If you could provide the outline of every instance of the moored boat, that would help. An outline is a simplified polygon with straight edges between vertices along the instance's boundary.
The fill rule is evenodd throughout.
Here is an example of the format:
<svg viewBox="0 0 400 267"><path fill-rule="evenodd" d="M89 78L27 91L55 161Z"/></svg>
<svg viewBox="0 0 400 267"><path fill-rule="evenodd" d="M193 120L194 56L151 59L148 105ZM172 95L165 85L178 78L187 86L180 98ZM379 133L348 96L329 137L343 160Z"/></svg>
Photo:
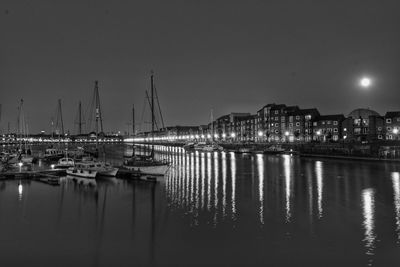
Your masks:
<svg viewBox="0 0 400 267"><path fill-rule="evenodd" d="M269 147L268 147L265 149L263 151L264 154L280 154L285 152L285 148L284 150L281 146L277 145L273 145Z"/></svg>
<svg viewBox="0 0 400 267"><path fill-rule="evenodd" d="M66 157L59 159L58 163L53 166L57 169L62 169L69 168L75 166L75 163L73 159L71 158Z"/></svg>
<svg viewBox="0 0 400 267"><path fill-rule="evenodd" d="M87 178L91 178L94 179L97 175L97 171L93 169L96 166L91 162L79 162L81 163L76 163L74 167L71 167L66 170L66 173L69 175Z"/></svg>
<svg viewBox="0 0 400 267"><path fill-rule="evenodd" d="M150 175L156 175L161 176L165 175L169 168L170 168L170 164L166 161L162 161L156 160L151 157L141 156L136 156L129 160L125 160L125 161L122 167L128 170L137 172L141 174Z"/></svg>

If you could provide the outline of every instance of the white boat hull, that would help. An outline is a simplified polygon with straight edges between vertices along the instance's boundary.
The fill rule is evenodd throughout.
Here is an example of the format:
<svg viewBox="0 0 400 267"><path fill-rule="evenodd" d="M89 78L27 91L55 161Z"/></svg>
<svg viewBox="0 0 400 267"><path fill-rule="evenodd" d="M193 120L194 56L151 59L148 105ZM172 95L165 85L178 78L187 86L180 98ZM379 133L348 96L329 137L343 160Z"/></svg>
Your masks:
<svg viewBox="0 0 400 267"><path fill-rule="evenodd" d="M100 170L97 172L99 176L108 176L115 177L118 171L118 168L112 168L110 169L102 171L104 170Z"/></svg>
<svg viewBox="0 0 400 267"><path fill-rule="evenodd" d="M97 171L90 170L86 170L71 168L66 170L66 173L69 175L81 177L94 179L96 177L97 173Z"/></svg>
<svg viewBox="0 0 400 267"><path fill-rule="evenodd" d="M168 165L147 166L134 166L124 165L123 167L129 170L133 171L137 171L143 174L148 175L164 176L168 170L170 166Z"/></svg>

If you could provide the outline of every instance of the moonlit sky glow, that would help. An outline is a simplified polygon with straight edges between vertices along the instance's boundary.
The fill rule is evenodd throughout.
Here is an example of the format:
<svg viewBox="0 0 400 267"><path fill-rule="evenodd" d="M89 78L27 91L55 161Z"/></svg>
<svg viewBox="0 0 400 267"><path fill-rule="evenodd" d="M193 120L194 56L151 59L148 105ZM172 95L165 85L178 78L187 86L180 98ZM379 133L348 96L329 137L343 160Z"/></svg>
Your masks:
<svg viewBox="0 0 400 267"><path fill-rule="evenodd" d="M214 109L214 118L233 112L255 112L264 105L270 103L282 103L308 108L317 107L322 114L347 114L355 108L369 107L383 114L387 111L400 109L398 99L400 59L400 1L351 0L347 1L193 1L100 1L1 0L0 5L0 102L2 106L1 130L6 130L8 121L15 130L19 99L24 98L24 109L31 133L50 130L51 117L56 117L57 99L62 99L65 128L73 132L79 101L82 101L84 112L88 109L92 96L94 80L98 80L103 113L105 131L125 131L130 127L132 103L136 106L137 122L141 121L145 92L149 87L150 69L155 71L155 80L166 125L196 125L209 123L210 108ZM367 95L360 93L359 76L370 72L375 90L370 90Z"/></svg>

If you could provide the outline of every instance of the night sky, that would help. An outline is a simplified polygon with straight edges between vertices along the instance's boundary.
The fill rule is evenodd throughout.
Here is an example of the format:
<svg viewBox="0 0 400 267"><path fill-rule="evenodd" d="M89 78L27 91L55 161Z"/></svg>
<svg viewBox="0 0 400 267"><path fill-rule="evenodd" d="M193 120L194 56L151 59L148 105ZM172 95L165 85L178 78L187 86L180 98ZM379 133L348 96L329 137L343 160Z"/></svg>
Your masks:
<svg viewBox="0 0 400 267"><path fill-rule="evenodd" d="M389 110L400 110L400 1L345 1L174 1L32 1L1 0L0 5L0 102L2 109L0 129L6 131L8 121L15 130L19 99L24 98L25 112L30 132L49 131L51 118L56 116L57 99L62 98L65 127L74 133L78 103L81 99L86 110L91 100L95 80L99 80L105 131L126 130L131 119L132 104L136 105L137 121L140 121L146 89L150 86L150 69L154 70L161 107L167 125L196 125L208 123L211 107L216 117L232 112L255 112L264 105L273 102L299 106L305 108L317 107L322 114L342 113L346 115L355 108L369 107L382 114ZM370 76L373 80L372 86L366 90L359 87L358 82L362 76Z"/></svg>

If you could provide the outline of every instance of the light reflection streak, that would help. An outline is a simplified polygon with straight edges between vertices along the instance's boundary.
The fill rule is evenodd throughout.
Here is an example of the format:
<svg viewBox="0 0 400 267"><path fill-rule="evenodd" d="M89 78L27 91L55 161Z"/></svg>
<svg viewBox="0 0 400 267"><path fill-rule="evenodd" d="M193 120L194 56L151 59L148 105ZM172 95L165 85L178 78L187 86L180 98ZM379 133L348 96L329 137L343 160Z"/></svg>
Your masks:
<svg viewBox="0 0 400 267"><path fill-rule="evenodd" d="M236 161L235 154L234 152L230 152L231 175L232 191L231 195L232 209L232 219L235 220L236 220Z"/></svg>
<svg viewBox="0 0 400 267"><path fill-rule="evenodd" d="M195 163L196 174L195 179L196 177L196 184L195 201L196 199L195 207L198 212L199 206L199 188L200 172L200 168L199 164L200 164L199 158L199 154L197 150L196 152L195 155L196 165Z"/></svg>
<svg viewBox="0 0 400 267"><path fill-rule="evenodd" d="M190 183L190 204L191 208L193 208L194 202L194 182L195 184L194 177L194 155L192 152L190 155L190 175L189 179Z"/></svg>
<svg viewBox="0 0 400 267"><path fill-rule="evenodd" d="M394 197L394 204L395 210L396 222L397 242L399 245L400 241L400 173L398 172L392 172L391 176L392 180L393 189Z"/></svg>
<svg viewBox="0 0 400 267"><path fill-rule="evenodd" d="M211 155L210 153L206 153L207 157L207 209L210 210L211 206L211 172Z"/></svg>
<svg viewBox="0 0 400 267"><path fill-rule="evenodd" d="M222 183L223 183L222 187L223 191L222 204L222 214L224 218L226 215L226 175L227 177L226 170L226 153L224 152L222 152Z"/></svg>
<svg viewBox="0 0 400 267"><path fill-rule="evenodd" d="M184 179L185 184L185 188L184 192L185 196L185 206L187 207L189 204L189 188L190 170L190 166L189 159L190 161L190 156L188 153L185 158L186 171Z"/></svg>
<svg viewBox="0 0 400 267"><path fill-rule="evenodd" d="M260 208L259 212L260 222L262 224L264 224L264 162L263 155L261 154L257 154L257 167L258 171L259 187L259 196Z"/></svg>
<svg viewBox="0 0 400 267"><path fill-rule="evenodd" d="M201 153L201 207L203 210L205 202L205 196L204 198L205 192L205 158L203 153Z"/></svg>
<svg viewBox="0 0 400 267"><path fill-rule="evenodd" d="M374 231L375 225L375 219L374 217L375 209L374 190L370 188L362 190L362 201L363 215L364 219L363 224L365 230L364 237L363 241L365 242L366 254L369 255L374 255L375 244L376 236Z"/></svg>
<svg viewBox="0 0 400 267"><path fill-rule="evenodd" d="M285 155L283 156L284 160L284 166L285 186L285 194L286 200L285 198L286 208L286 222L290 222L291 218L291 172L290 159L291 161L290 155Z"/></svg>
<svg viewBox="0 0 400 267"><path fill-rule="evenodd" d="M218 152L214 152L214 206L215 210L214 215L214 224L215 226L217 222L218 210L218 190L219 168L218 156Z"/></svg>
<svg viewBox="0 0 400 267"><path fill-rule="evenodd" d="M310 165L307 165L306 173L307 177L307 183L309 199L309 213L311 220L313 216L313 187L312 174L310 169Z"/></svg>
<svg viewBox="0 0 400 267"><path fill-rule="evenodd" d="M20 183L22 182L19 182L18 187L18 199L21 200L22 200L23 188L22 184Z"/></svg>
<svg viewBox="0 0 400 267"><path fill-rule="evenodd" d="M316 173L317 183L317 190L318 208L318 218L321 218L323 214L323 172L322 174L323 169L322 162L320 161L316 161L315 169Z"/></svg>

